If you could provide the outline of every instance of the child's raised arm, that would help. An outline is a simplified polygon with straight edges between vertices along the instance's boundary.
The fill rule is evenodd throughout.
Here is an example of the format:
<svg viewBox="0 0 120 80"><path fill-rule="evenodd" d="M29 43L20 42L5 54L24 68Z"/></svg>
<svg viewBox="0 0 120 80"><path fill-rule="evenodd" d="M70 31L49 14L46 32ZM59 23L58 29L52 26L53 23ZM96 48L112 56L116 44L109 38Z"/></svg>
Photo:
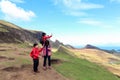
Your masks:
<svg viewBox="0 0 120 80"><path fill-rule="evenodd" d="M43 47L39 49L39 52L42 52L43 48Z"/></svg>

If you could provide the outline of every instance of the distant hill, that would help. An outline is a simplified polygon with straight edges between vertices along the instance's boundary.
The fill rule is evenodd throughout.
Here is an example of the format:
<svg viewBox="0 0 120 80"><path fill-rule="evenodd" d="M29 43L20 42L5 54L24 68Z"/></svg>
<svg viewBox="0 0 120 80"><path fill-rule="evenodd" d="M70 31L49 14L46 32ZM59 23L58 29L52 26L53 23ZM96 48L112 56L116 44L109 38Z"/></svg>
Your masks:
<svg viewBox="0 0 120 80"><path fill-rule="evenodd" d="M92 62L94 62L100 65L102 65L108 69L110 71L116 75L120 76L120 64L119 66L120 62L120 58L119 57L104 51L96 49L88 49L85 48L81 49L71 50L74 54L80 58L86 59Z"/></svg>
<svg viewBox="0 0 120 80"><path fill-rule="evenodd" d="M61 46L63 45L59 46L58 50L56 51L60 53L68 54L72 56L75 56L73 52L68 49L72 49L65 46Z"/></svg>
<svg viewBox="0 0 120 80"><path fill-rule="evenodd" d="M57 48L57 49L61 46L63 46L70 49L76 49L74 47L70 45L66 45L59 41L60 40L55 40L55 42L51 41L52 46L53 48Z"/></svg>
<svg viewBox="0 0 120 80"><path fill-rule="evenodd" d="M112 54L117 53L117 51L113 49L112 50L108 50L102 49L92 45L88 44L83 48L88 49L95 49L107 52L107 53L111 53Z"/></svg>
<svg viewBox="0 0 120 80"><path fill-rule="evenodd" d="M65 47L72 49L76 49L76 48L68 44L64 46L67 46Z"/></svg>
<svg viewBox="0 0 120 80"><path fill-rule="evenodd" d="M101 49L97 47L89 44L88 44L83 48L90 49Z"/></svg>
<svg viewBox="0 0 120 80"><path fill-rule="evenodd" d="M64 46L65 45L58 40L54 41L56 42L51 41L52 47L56 48L60 48L58 47L62 45Z"/></svg>

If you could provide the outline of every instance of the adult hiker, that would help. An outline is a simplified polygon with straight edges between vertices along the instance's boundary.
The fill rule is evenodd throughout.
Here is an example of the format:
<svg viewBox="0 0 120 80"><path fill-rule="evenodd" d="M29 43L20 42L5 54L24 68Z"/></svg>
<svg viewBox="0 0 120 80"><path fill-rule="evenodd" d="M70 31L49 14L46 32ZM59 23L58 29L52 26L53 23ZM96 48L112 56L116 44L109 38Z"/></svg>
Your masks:
<svg viewBox="0 0 120 80"><path fill-rule="evenodd" d="M51 46L49 40L46 40L44 46L43 50L43 54L42 54L44 58L43 65L43 69L45 70L48 69L46 68L51 69L51 53L52 55L51 50ZM47 62L48 59L48 68L46 63Z"/></svg>
<svg viewBox="0 0 120 80"><path fill-rule="evenodd" d="M38 44L36 42L33 46L33 48L30 54L30 55L33 59L33 68L34 72L39 73L38 69L39 63L39 58L40 52L44 49L42 48L38 48Z"/></svg>

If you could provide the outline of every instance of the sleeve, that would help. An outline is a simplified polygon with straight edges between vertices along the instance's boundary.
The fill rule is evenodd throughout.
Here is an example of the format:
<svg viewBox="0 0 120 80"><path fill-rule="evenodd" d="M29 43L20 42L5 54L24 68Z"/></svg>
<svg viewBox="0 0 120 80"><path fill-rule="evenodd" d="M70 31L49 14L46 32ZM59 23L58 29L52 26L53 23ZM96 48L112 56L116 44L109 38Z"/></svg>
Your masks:
<svg viewBox="0 0 120 80"><path fill-rule="evenodd" d="M40 47L39 52L42 52L43 48L41 48Z"/></svg>
<svg viewBox="0 0 120 80"><path fill-rule="evenodd" d="M31 57L33 57L33 51L31 51L30 54Z"/></svg>
<svg viewBox="0 0 120 80"><path fill-rule="evenodd" d="M51 36L47 36L47 39L52 37L52 34Z"/></svg>
<svg viewBox="0 0 120 80"><path fill-rule="evenodd" d="M53 35L49 36L50 35L43 37L44 41L52 37L52 36Z"/></svg>
<svg viewBox="0 0 120 80"><path fill-rule="evenodd" d="M49 48L47 49L50 51L53 49Z"/></svg>

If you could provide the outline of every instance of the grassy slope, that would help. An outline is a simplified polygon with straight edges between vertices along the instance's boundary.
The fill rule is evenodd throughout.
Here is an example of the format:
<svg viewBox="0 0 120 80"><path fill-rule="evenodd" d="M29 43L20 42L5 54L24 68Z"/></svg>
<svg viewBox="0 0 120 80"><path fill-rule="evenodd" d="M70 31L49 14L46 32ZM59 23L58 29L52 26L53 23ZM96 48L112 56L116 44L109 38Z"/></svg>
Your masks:
<svg viewBox="0 0 120 80"><path fill-rule="evenodd" d="M35 74L32 70L32 60L30 56L29 55L30 52L32 47L31 47L26 44L0 44L0 56L2 56L7 57L7 59L2 59L0 57L0 80L69 80L65 78L53 69L44 71L42 68L42 66L43 58L40 58L40 64L38 68L39 68L40 73ZM8 60L8 59L9 58L13 58L16 60ZM4 50L6 51L1 51ZM25 66L22 66L23 65Z"/></svg>
<svg viewBox="0 0 120 80"><path fill-rule="evenodd" d="M120 79L115 76L104 68L100 66L83 59L81 59L74 57L71 56L63 53L55 52L57 53L53 54L53 58L58 58L65 61L66 62L62 62L64 63L58 65L54 65L54 68L63 75L67 77L72 80L120 80Z"/></svg>
<svg viewBox="0 0 120 80"><path fill-rule="evenodd" d="M79 50L73 50L74 53L77 57L89 60L89 61L94 62L100 64L104 66L110 71L116 75L119 75L120 77L120 58L112 54L107 53L103 51L94 49L83 49Z"/></svg>
<svg viewBox="0 0 120 80"><path fill-rule="evenodd" d="M1 61L0 64L1 65L5 67L12 66L20 66L24 64L31 64L30 58L28 58L29 52L30 54L30 49L26 47L28 47L28 44L0 44L0 49L3 48L1 49L6 49L6 51L4 51L0 52L0 56L5 56L9 58L15 58L15 61L10 62L12 61ZM21 54L23 55L18 55Z"/></svg>
<svg viewBox="0 0 120 80"><path fill-rule="evenodd" d="M0 24L3 24L12 28L19 29L19 30L22 29L18 26L9 22L2 20L0 20Z"/></svg>

